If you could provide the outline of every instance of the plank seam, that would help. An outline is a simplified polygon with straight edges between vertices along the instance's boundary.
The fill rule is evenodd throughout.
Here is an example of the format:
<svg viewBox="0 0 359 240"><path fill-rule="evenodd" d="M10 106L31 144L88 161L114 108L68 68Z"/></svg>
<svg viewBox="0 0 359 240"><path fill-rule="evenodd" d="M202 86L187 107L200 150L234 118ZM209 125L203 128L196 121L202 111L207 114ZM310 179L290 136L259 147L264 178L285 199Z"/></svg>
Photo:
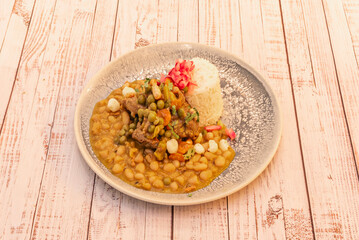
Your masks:
<svg viewBox="0 0 359 240"><path fill-rule="evenodd" d="M117 20L118 12L119 4L119 0L117 0L117 7L116 9L115 20L113 34L111 46L110 53L109 61L113 60L112 59L113 53L113 49L114 41L116 33Z"/></svg>
<svg viewBox="0 0 359 240"><path fill-rule="evenodd" d="M89 239L89 235L91 219L92 211L92 207L94 195L94 192L96 180L96 174L94 174L93 181L92 191L91 195L91 199L89 208L89 212L88 223L87 230L86 239ZM92 41L94 25L96 17L97 8L98 0L96 0L94 11L94 15L92 24L91 33L91 39ZM88 64L87 71L88 73L89 66Z"/></svg>
<svg viewBox="0 0 359 240"><path fill-rule="evenodd" d="M255 215L255 219L256 235L256 239L258 240L258 227L257 218L258 216L256 204L256 197L254 189L253 191L253 197L254 205Z"/></svg>
<svg viewBox="0 0 359 240"><path fill-rule="evenodd" d="M45 161L42 174L39 188L39 192L36 204L33 218L32 227L30 238L32 237L34 229L35 219L36 213L38 209L39 196L40 196L43 180L44 175L46 167L46 164L48 159L48 155L51 144L51 137L54 124L56 117L57 109L59 102L60 97L59 96L61 91L64 75L62 75L60 82L60 86L58 92L55 106L54 111L53 117L53 121L50 128L49 138L48 143L48 147L46 153ZM69 50L70 47L68 46L66 50L65 61L63 65L63 68L65 68L67 60L67 58ZM73 24L74 22L74 20L72 20L71 29L69 35L69 42L70 42ZM56 11L56 7L55 5L54 12L55 13ZM57 5L57 0L56 3Z"/></svg>
<svg viewBox="0 0 359 240"><path fill-rule="evenodd" d="M310 213L310 217L312 228L312 232L314 240L316 239L314 228L313 216L312 215L313 213L311 207L311 202L310 200L308 186L306 173L305 169L306 169L304 161L303 151L302 147L301 138L299 127L297 110L296 105L296 101L294 92L293 83L290 65L288 51L286 36L284 24L283 14L282 7L282 0L279 0L280 10L281 16L282 28L284 40L287 62L288 69L291 86L294 109L295 116L297 128L297 132L299 139L299 144L302 162L304 178L307 196L308 205ZM313 71L313 68L312 64L311 62L311 67ZM308 49L309 51L309 47L308 45ZM314 76L313 74L313 78L314 80ZM304 15L303 18L304 20ZM310 59L311 61L311 56Z"/></svg>
<svg viewBox="0 0 359 240"><path fill-rule="evenodd" d="M16 79L17 78L20 65L22 59L23 53L25 47L25 43L27 39L28 34L30 27L31 22L34 10L36 4L36 0L34 0L34 2L31 13L25 36L23 43L21 52L14 78L12 88L11 88L9 97L7 105L5 109L5 111L3 119L0 126L0 137L2 132L4 123L7 115L7 113L10 103L13 93L15 85ZM6 36L6 33L3 41L4 43ZM9 23L11 18L10 16ZM1 48L0 51L1 53ZM15 6L15 3L14 4ZM2 46L1 47L2 49Z"/></svg>
<svg viewBox="0 0 359 240"><path fill-rule="evenodd" d="M332 56L334 65L336 78L338 85L339 94L341 102L341 104L343 108L344 117L346 126L346 130L347 130L350 141L350 144L352 152L354 163L356 167L356 171L358 179L359 181L359 175L357 161L354 150L353 141L350 131L350 127L348 123L347 115L345 105L343 99L340 83L338 74L336 62L334 54L333 46L330 34L329 29L327 18L324 6L323 0L321 0L326 25L327 29ZM355 51L354 54L355 56Z"/></svg>

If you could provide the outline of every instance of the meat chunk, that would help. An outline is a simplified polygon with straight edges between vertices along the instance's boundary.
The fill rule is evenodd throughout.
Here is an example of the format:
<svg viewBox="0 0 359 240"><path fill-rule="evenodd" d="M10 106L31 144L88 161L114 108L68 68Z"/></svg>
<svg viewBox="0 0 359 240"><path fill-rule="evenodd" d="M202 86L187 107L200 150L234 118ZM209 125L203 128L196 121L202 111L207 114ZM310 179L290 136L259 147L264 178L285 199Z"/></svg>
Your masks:
<svg viewBox="0 0 359 240"><path fill-rule="evenodd" d="M194 138L198 136L200 132L199 131L199 123L194 120L189 121L186 125L184 121L185 120L177 120L177 123L174 128L175 133L181 138Z"/></svg>
<svg viewBox="0 0 359 240"><path fill-rule="evenodd" d="M132 117L134 117L137 113L140 108L145 109L145 107L138 103L137 98L135 95L134 97L128 98L124 98L122 101L122 105L129 111L130 111Z"/></svg>
<svg viewBox="0 0 359 240"><path fill-rule="evenodd" d="M146 148L149 148L156 149L159 143L160 142L156 139L148 139L145 135L144 131L141 130L141 129L137 129L133 132L132 137L134 139Z"/></svg>

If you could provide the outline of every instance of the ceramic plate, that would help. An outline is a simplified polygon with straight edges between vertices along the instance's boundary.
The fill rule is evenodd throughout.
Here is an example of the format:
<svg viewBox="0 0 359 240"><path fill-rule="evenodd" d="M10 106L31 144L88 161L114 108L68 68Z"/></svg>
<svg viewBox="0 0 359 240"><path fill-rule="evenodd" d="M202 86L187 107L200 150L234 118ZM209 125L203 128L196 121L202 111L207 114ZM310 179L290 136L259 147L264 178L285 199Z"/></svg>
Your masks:
<svg viewBox="0 0 359 240"><path fill-rule="evenodd" d="M165 43L141 48L126 54L110 63L97 73L89 82L83 91L77 104L74 123L77 143L85 161L99 177L116 189L132 197L153 203L169 205L186 205L197 204L212 201L226 196L244 187L256 178L266 167L272 159L280 141L281 129L281 120L279 106L274 94L266 81L256 70L234 55L216 48L193 43ZM218 68L219 72L224 103L224 112L221 119L228 127L233 128L237 135L235 141L231 141L231 145L236 152L236 155L229 167L208 186L189 194L172 194L147 191L133 187L110 173L96 157L91 147L89 139L89 122L95 104L109 95L111 91L121 86L127 81L147 78L160 78L160 73L167 73L174 65L177 58L190 59L196 57L200 57L208 60Z"/></svg>

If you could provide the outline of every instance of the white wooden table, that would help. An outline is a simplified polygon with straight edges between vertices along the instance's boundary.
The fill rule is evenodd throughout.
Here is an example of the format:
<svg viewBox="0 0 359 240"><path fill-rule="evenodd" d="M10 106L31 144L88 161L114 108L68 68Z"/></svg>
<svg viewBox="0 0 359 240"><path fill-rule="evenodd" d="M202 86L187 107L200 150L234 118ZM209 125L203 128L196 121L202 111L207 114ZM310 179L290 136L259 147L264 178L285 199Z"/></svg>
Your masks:
<svg viewBox="0 0 359 240"><path fill-rule="evenodd" d="M359 0L241 0L237 1L173 0L0 0L0 239L227 239L359 239L359 187L358 176L359 154ZM238 55L263 73L278 96L283 112L284 125L280 147L269 167L250 185L234 194L214 202L188 207L159 206L134 199L118 192L98 178L83 161L75 142L73 127L75 104L84 85L98 70L110 61L135 48L167 41L183 41L198 42L219 47Z"/></svg>

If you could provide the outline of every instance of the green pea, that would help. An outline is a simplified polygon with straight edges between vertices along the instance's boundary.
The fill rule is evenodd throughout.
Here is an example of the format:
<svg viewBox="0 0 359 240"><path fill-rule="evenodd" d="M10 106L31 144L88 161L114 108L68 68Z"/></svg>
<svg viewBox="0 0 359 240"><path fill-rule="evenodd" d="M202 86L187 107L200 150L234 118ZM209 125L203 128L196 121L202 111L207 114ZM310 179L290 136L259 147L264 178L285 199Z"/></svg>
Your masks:
<svg viewBox="0 0 359 240"><path fill-rule="evenodd" d="M124 144L125 143L127 139L126 136L121 136L121 138L119 140L120 144Z"/></svg>
<svg viewBox="0 0 359 240"><path fill-rule="evenodd" d="M164 101L163 100L159 100L158 102L157 100L157 108L159 109L163 109L165 105Z"/></svg>
<svg viewBox="0 0 359 240"><path fill-rule="evenodd" d="M139 109L137 113L139 117L139 118L143 117L144 113L144 109Z"/></svg>
<svg viewBox="0 0 359 240"><path fill-rule="evenodd" d="M127 124L122 127L122 128L124 131L128 131L129 130L129 126Z"/></svg>
<svg viewBox="0 0 359 240"><path fill-rule="evenodd" d="M171 138L172 134L171 130L167 130L165 133L165 135L167 138Z"/></svg>
<svg viewBox="0 0 359 240"><path fill-rule="evenodd" d="M180 118L184 118L185 116L185 112L183 108L180 108L178 111L178 115Z"/></svg>
<svg viewBox="0 0 359 240"><path fill-rule="evenodd" d="M149 109L145 109L144 111L144 115L143 113L144 117L148 117L148 116L150 112L150 110Z"/></svg>
<svg viewBox="0 0 359 240"><path fill-rule="evenodd" d="M164 108L166 108L170 107L170 103L169 102L165 102Z"/></svg>
<svg viewBox="0 0 359 240"><path fill-rule="evenodd" d="M165 130L163 129L162 128L159 134L160 135L164 135L165 134Z"/></svg>
<svg viewBox="0 0 359 240"><path fill-rule="evenodd" d="M156 119L156 113L154 112L150 112L148 116L149 123L150 121L151 123L155 121Z"/></svg>
<svg viewBox="0 0 359 240"><path fill-rule="evenodd" d="M129 127L131 129L135 129L136 126L135 123L131 123Z"/></svg>
<svg viewBox="0 0 359 240"><path fill-rule="evenodd" d="M149 86L145 88L145 92L148 93L151 91L151 87Z"/></svg>
<svg viewBox="0 0 359 240"><path fill-rule="evenodd" d="M151 93L147 98L147 105L151 105L150 104L155 102L155 99L153 95Z"/></svg>
<svg viewBox="0 0 359 240"><path fill-rule="evenodd" d="M144 105L146 101L146 99L144 95L139 95L138 98L138 103L142 105Z"/></svg>
<svg viewBox="0 0 359 240"><path fill-rule="evenodd" d="M150 125L148 128L148 131L149 133L153 133L155 129L155 126L154 125Z"/></svg>
<svg viewBox="0 0 359 240"><path fill-rule="evenodd" d="M156 111L157 109L157 107L156 102L155 104L154 102L150 104L149 109L153 111Z"/></svg>
<svg viewBox="0 0 359 240"><path fill-rule="evenodd" d="M132 135L134 131L134 129L130 129L128 132L129 135Z"/></svg>
<svg viewBox="0 0 359 240"><path fill-rule="evenodd" d="M163 182L165 185L169 185L171 183L171 179L169 177L165 177L163 180Z"/></svg>
<svg viewBox="0 0 359 240"><path fill-rule="evenodd" d="M122 129L121 131L120 129L119 135L122 136L126 134L124 133L126 133L124 129Z"/></svg>

